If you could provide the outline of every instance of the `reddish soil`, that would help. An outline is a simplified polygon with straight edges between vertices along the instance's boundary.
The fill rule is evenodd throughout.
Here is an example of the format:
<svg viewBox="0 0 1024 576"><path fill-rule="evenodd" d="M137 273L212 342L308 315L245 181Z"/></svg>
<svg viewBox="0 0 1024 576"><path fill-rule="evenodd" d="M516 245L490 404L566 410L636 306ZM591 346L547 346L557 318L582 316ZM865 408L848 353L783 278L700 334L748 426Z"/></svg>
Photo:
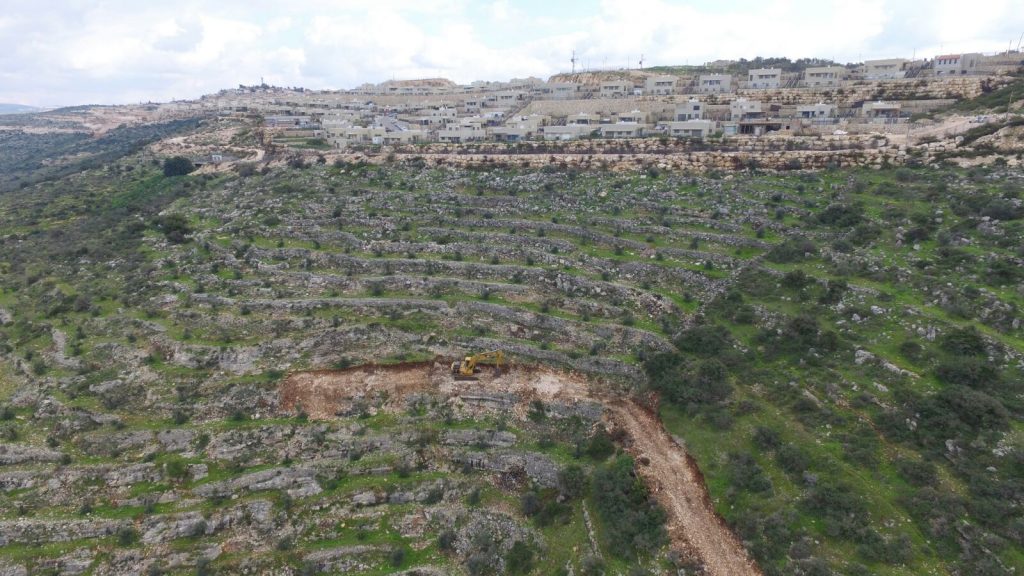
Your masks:
<svg viewBox="0 0 1024 576"><path fill-rule="evenodd" d="M630 398L613 396L601 392L581 375L535 366L517 365L498 377L485 368L478 381L454 381L443 361L389 365L367 365L344 370L303 372L290 375L281 385L281 406L285 411L300 407L313 419L329 418L348 409L361 398L384 398L384 410L402 410L404 397L410 393L427 392L445 395L456 400L481 394L516 393L519 402L513 411L517 417L525 418L530 400L597 401L606 407L609 421L628 434L628 449L640 464L638 472L653 495L669 513L667 527L672 547L699 559L710 576L759 576L761 572L712 506L703 477L694 461L664 428L656 413Z"/></svg>

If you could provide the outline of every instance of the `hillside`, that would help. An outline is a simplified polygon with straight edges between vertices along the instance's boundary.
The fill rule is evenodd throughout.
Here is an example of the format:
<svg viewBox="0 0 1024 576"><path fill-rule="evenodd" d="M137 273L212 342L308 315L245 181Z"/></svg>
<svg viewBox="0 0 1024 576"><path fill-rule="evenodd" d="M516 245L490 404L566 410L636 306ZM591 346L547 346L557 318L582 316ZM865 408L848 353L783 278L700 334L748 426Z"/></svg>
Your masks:
<svg viewBox="0 0 1024 576"><path fill-rule="evenodd" d="M118 125L93 135L51 114L0 137L0 554L0 573L183 574L865 574L1008 574L1024 570L1024 396L1024 235L1023 172L1005 160L972 168L952 164L761 172L752 164L729 171L575 169L553 160L542 168L484 159L462 167L412 156L363 162L341 155L267 155L190 172L169 155L188 146L253 146L250 124L200 118ZM456 382L447 365L471 352L502 349L511 361L500 375L485 366L477 381ZM1019 128L1008 121L979 133L969 160L995 148L1012 157Z"/></svg>

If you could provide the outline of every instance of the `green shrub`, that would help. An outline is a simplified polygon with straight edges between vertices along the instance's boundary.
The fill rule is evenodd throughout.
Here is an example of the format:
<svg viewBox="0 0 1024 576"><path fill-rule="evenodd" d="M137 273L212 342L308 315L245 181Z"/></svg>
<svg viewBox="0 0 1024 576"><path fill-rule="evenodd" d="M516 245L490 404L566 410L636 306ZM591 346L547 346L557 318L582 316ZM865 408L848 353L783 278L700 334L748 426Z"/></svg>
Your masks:
<svg viewBox="0 0 1024 576"><path fill-rule="evenodd" d="M559 471L558 478L559 487L562 493L566 498L571 500L581 497L586 493L588 486L588 479L584 470L579 466L575 464L570 464Z"/></svg>
<svg viewBox="0 0 1024 576"><path fill-rule="evenodd" d="M528 573L533 569L535 552L533 548L521 540L516 540L505 556L505 564L507 573L515 575Z"/></svg>
<svg viewBox="0 0 1024 576"><path fill-rule="evenodd" d="M591 458L597 461L604 461L615 452L615 447L609 434L603 427L599 427L589 439L586 448L586 454Z"/></svg>
<svg viewBox="0 0 1024 576"><path fill-rule="evenodd" d="M175 156L164 160L163 165L163 173L165 177L185 176L195 170L195 166L188 158L181 156Z"/></svg>
<svg viewBox="0 0 1024 576"><path fill-rule="evenodd" d="M455 549L455 545L457 538L456 532L450 528L446 528L439 533L437 541L438 549L444 552L453 552Z"/></svg>
<svg viewBox="0 0 1024 576"><path fill-rule="evenodd" d="M727 369L721 361L711 358L688 362L682 355L675 353L663 353L652 356L644 362L643 367L648 376L650 386L663 394L665 398L681 406L720 403L731 395L733 388L728 379Z"/></svg>
<svg viewBox="0 0 1024 576"><path fill-rule="evenodd" d="M951 354L962 356L977 356L984 355L986 351L984 339L974 326L970 326L965 328L955 328L946 333L940 340L940 347L945 351Z"/></svg>
<svg viewBox="0 0 1024 576"><path fill-rule="evenodd" d="M681 351L703 356L715 356L732 346L733 341L728 329L717 325L703 325L685 330L675 339L674 345Z"/></svg>
<svg viewBox="0 0 1024 576"><path fill-rule="evenodd" d="M592 479L593 491L597 511L602 523L603 548L619 558L632 559L652 553L667 542L665 527L666 514L650 496L646 488L634 473L634 462L629 456L622 456L595 469Z"/></svg>
<svg viewBox="0 0 1024 576"><path fill-rule="evenodd" d="M119 545L125 547L134 545L139 540L139 533L134 527L126 526L121 526L116 533L116 538Z"/></svg>

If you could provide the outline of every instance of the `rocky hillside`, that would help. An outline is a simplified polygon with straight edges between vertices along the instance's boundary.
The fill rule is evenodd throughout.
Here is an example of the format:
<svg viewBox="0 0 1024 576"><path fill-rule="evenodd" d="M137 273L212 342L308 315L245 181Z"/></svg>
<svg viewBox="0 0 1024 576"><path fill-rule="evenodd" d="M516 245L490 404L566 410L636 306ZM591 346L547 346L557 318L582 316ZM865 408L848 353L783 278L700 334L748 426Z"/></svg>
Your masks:
<svg viewBox="0 0 1024 576"><path fill-rule="evenodd" d="M413 158L376 165L323 159L226 166L189 173L162 153L170 138L206 127L180 123L112 130L119 140L64 139L21 132L1 142L3 159L33 145L39 158L101 158L101 163L40 162L40 172L3 164L0 226L0 573L135 574L251 573L564 574L1007 574L1024 569L1022 427L1024 176L1016 166L840 169L761 174L756 166L701 175L655 168L625 173L567 167L427 166ZM510 356L512 371L468 384L453 384L446 365L467 353L495 349Z"/></svg>

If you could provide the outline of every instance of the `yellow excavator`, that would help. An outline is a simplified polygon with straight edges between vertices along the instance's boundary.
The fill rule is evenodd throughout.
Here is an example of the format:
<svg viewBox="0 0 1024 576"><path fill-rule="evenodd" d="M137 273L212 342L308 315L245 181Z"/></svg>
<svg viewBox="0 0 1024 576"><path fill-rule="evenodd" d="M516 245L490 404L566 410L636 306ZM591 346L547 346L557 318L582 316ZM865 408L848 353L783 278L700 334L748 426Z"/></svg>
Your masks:
<svg viewBox="0 0 1024 576"><path fill-rule="evenodd" d="M452 374L456 380L477 380L475 374L481 370L477 365L486 364L493 364L495 368L495 375L501 375L503 366L505 359L503 351L499 350L494 350L475 354L471 356L466 356L462 362L456 361L452 363L451 368Z"/></svg>

